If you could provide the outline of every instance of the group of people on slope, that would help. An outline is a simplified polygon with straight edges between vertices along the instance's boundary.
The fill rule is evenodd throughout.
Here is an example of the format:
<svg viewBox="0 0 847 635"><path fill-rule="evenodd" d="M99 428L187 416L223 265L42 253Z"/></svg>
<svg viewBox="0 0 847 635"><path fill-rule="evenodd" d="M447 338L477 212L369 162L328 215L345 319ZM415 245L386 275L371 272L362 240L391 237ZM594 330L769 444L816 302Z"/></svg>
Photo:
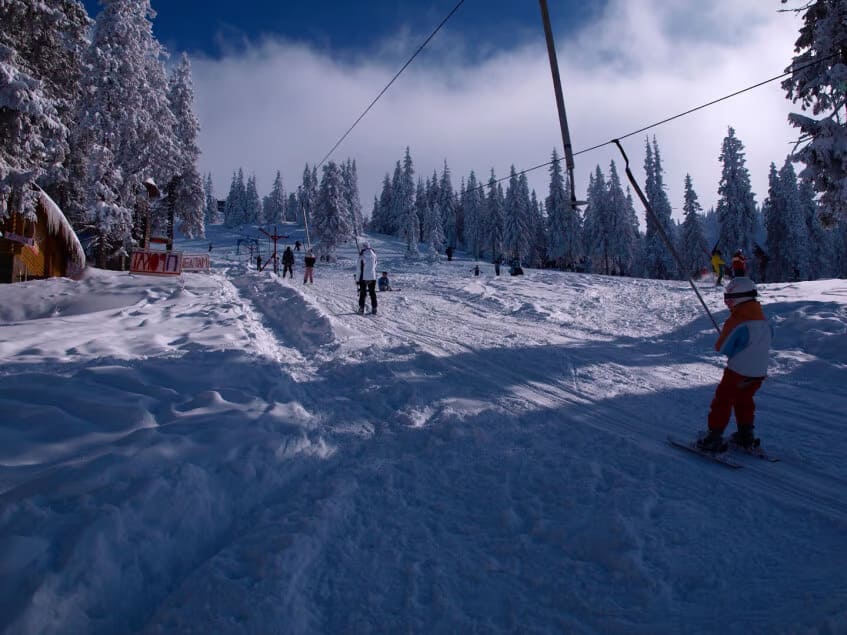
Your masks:
<svg viewBox="0 0 847 635"><path fill-rule="evenodd" d="M747 260L741 249L737 249L733 255L729 269L733 278L747 276ZM726 263L722 257L722 252L716 248L712 250L711 259L711 265L717 277L716 286L722 285L723 276L726 269Z"/></svg>
<svg viewBox="0 0 847 635"><path fill-rule="evenodd" d="M314 269L316 258L312 250L308 249L305 253L304 258L304 276L303 283L314 283ZM294 253L289 245L283 252L282 258L283 270L282 276L284 279L287 273L293 280L293 271L295 260ZM259 254L256 259L257 270L262 270L262 258ZM300 251L300 244L298 240L296 246L296 250Z"/></svg>
<svg viewBox="0 0 847 635"><path fill-rule="evenodd" d="M727 263L723 260L721 251L715 247L711 254L711 264L717 278L716 285L722 284L724 272L728 270L733 277L748 276L747 258L744 254L742 249L737 249L734 253L728 268ZM759 244L755 244L753 252L758 268L758 276L761 282L767 281L767 268L769 261L769 257Z"/></svg>

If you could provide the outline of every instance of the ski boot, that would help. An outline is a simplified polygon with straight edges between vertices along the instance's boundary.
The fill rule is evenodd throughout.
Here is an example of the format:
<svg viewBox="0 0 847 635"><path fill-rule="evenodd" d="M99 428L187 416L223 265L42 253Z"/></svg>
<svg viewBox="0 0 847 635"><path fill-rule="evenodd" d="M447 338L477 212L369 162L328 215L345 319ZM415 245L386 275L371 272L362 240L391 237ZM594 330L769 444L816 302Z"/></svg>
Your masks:
<svg viewBox="0 0 847 635"><path fill-rule="evenodd" d="M726 441L722 438L722 433L717 431L709 430L707 434L699 438L696 443L697 448L706 452L719 453L726 451L728 448Z"/></svg>
<svg viewBox="0 0 847 635"><path fill-rule="evenodd" d="M362 306L360 306L357 312L359 315L363 315L364 313L364 307Z"/></svg>
<svg viewBox="0 0 847 635"><path fill-rule="evenodd" d="M739 424L737 431L730 435L730 442L739 447L749 450L759 447L761 439L755 438L753 430L755 426Z"/></svg>

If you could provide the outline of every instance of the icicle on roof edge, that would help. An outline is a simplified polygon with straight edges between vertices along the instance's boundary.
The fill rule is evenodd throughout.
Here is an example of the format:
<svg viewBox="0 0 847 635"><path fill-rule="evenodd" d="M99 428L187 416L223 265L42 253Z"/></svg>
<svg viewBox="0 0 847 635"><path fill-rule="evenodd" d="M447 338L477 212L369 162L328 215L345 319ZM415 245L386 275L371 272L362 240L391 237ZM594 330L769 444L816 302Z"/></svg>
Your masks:
<svg viewBox="0 0 847 635"><path fill-rule="evenodd" d="M75 232L62 211L49 195L35 184L38 194L39 200L42 204L47 217L48 229L51 235L55 235L60 234L68 246L70 253L70 259L81 267L85 267L86 261L85 254L81 244Z"/></svg>

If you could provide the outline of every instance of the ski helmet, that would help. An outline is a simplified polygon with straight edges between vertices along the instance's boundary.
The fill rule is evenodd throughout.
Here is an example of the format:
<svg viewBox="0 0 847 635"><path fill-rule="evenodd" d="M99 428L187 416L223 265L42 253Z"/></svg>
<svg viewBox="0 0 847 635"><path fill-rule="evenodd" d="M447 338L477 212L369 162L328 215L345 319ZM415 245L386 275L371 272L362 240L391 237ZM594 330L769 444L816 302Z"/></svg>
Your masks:
<svg viewBox="0 0 847 635"><path fill-rule="evenodd" d="M364 243L363 241L362 248L365 250L370 249L370 245L369 242L365 241Z"/></svg>
<svg viewBox="0 0 847 635"><path fill-rule="evenodd" d="M725 302L731 307L756 298L758 293L755 283L748 277L739 276L731 280L725 289L724 298Z"/></svg>

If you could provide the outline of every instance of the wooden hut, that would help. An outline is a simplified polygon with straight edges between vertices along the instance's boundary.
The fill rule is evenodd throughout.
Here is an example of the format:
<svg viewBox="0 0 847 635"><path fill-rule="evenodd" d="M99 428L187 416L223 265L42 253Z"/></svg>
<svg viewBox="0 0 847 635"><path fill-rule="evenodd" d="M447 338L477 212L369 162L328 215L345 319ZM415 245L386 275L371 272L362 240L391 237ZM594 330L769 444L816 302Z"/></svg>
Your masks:
<svg viewBox="0 0 847 635"><path fill-rule="evenodd" d="M43 190L35 186L37 201L34 219L18 212L12 212L4 219L0 219L0 283L6 283L60 276L76 277L85 267L85 254L75 232L58 206Z"/></svg>

